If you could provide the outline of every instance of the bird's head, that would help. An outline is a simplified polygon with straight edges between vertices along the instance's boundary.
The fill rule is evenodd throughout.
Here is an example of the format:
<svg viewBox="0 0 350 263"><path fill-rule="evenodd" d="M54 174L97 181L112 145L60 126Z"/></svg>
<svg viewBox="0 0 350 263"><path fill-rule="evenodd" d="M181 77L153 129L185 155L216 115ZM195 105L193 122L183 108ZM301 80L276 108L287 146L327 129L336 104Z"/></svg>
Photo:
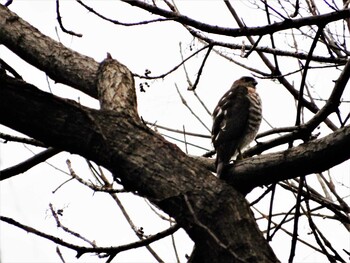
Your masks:
<svg viewBox="0 0 350 263"><path fill-rule="evenodd" d="M243 84L247 86L250 86L255 88L255 86L259 83L252 77L248 76L244 76L240 78L241 79L236 80L237 84Z"/></svg>

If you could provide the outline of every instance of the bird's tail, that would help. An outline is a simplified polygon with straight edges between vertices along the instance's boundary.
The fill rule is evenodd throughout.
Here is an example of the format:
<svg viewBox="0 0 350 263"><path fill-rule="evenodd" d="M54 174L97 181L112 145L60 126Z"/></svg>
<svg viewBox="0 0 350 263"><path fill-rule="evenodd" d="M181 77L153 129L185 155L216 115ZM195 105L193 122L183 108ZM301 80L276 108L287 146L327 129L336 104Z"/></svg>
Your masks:
<svg viewBox="0 0 350 263"><path fill-rule="evenodd" d="M224 161L223 161L219 158L217 158L216 161L216 172L218 177L221 178L223 177L225 167L226 167L228 163Z"/></svg>

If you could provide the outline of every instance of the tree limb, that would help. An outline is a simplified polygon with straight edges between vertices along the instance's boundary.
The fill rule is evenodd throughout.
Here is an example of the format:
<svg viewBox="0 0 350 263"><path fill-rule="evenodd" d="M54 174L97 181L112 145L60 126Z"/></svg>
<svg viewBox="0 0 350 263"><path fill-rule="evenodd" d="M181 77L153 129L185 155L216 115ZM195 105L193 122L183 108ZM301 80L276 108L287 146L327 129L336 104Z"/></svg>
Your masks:
<svg viewBox="0 0 350 263"><path fill-rule="evenodd" d="M0 5L0 44L3 44L17 55L35 67L43 71L52 79L59 83L62 83L75 88L93 97L97 98L97 91L95 83L98 64L95 60L72 50L44 35L38 30L2 5ZM81 73L76 74L77 70Z"/></svg>
<svg viewBox="0 0 350 263"><path fill-rule="evenodd" d="M35 166L43 162L52 157L60 152L61 151L53 148L49 148L45 150L26 160L14 166L4 169L0 171L0 181L10 178L13 176L23 173Z"/></svg>
<svg viewBox="0 0 350 263"><path fill-rule="evenodd" d="M5 76L0 77L0 96L3 100L0 106L0 123L40 140L47 145L81 155L110 170L121 182L126 190L134 192L146 198L174 218L196 243L196 251L209 262L215 262L220 259L233 260L233 254L227 251L234 251L237 256L244 259L248 262L274 262L278 261L259 230L244 197L233 188L214 176L197 162L187 156L178 148L164 139L125 111L96 110L87 108L73 101L59 98L51 94L41 91L35 87L22 81ZM194 220L193 215L201 219L200 224ZM219 213L221 220L216 220ZM218 243L214 236L220 239ZM223 249L222 244L228 249Z"/></svg>
<svg viewBox="0 0 350 263"><path fill-rule="evenodd" d="M313 25L326 24L338 20L348 18L350 15L350 9L345 9L321 15L308 17L304 18L294 19L287 19L281 22L277 22L270 25L255 27L235 28L231 28L221 27L204 23L193 19L189 17L182 15L177 12L169 11L159 8L156 6L137 0L131 1L123 0L123 2L127 3L145 10L157 15L172 19L182 24L193 27L200 30L205 32L234 37L243 36L263 35L272 34L284 30L294 28L299 28L308 25Z"/></svg>
<svg viewBox="0 0 350 263"><path fill-rule="evenodd" d="M145 239L141 240L128 244L115 247L85 247L66 242L61 239L51 235L45 233L26 225L22 224L15 220L4 216L0 216L0 220L24 230L27 232L31 233L44 238L62 246L75 250L77 253L76 257L78 258L82 256L83 254L88 253L99 253L97 254L105 253L115 255L121 252L141 247L152 243L163 238L172 234L177 231L180 227L176 224L163 231L149 237Z"/></svg>

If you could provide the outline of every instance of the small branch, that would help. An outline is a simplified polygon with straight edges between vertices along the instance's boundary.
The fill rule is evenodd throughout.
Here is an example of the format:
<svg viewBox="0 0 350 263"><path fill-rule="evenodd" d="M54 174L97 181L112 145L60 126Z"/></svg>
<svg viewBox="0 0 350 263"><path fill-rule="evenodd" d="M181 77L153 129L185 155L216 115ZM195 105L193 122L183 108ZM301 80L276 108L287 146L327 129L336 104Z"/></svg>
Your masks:
<svg viewBox="0 0 350 263"><path fill-rule="evenodd" d="M277 12L269 5L268 5L267 1L263 1L265 6L265 10L267 18L268 24L271 25L271 19L269 9L271 9L277 13L281 16L282 16L281 14ZM276 54L273 55L274 61L274 65L275 63L274 70L272 73L273 76L282 74L281 73L279 67L277 56ZM271 46L274 50L276 47L274 39L273 34L270 34Z"/></svg>
<svg viewBox="0 0 350 263"><path fill-rule="evenodd" d="M181 143L184 143L184 141L180 139L174 137L161 133L159 134L162 135L162 136L173 140ZM187 142L187 145L189 145L205 151L209 151L210 150L206 148L189 142Z"/></svg>
<svg viewBox="0 0 350 263"><path fill-rule="evenodd" d="M348 225L350 224L350 220L348 216L347 217L346 212L342 213L342 209L340 206L330 202L321 196L316 192L311 193L313 194L308 194L307 192L303 191L303 196L306 197L306 196L311 200L319 204L320 204L320 208L326 208L335 214L334 219L343 224L344 225ZM296 188L291 186L284 183L279 183L280 186L294 193L297 193L298 191ZM309 191L310 193L310 188Z"/></svg>
<svg viewBox="0 0 350 263"><path fill-rule="evenodd" d="M189 86L189 88L193 86L193 85L189 77L188 71L187 70L186 65L187 64L183 63L182 64L186 78L187 82ZM183 60L184 62L184 58L182 50L182 44L183 43L179 42L179 50L182 62ZM206 44L205 42L204 44Z"/></svg>
<svg viewBox="0 0 350 263"><path fill-rule="evenodd" d="M197 77L193 85L194 86L189 87L188 90L194 91L196 88L199 82L200 77L202 73L204 66L206 62L213 47L213 45L209 45L208 48L208 50L203 60L199 70L197 74Z"/></svg>
<svg viewBox="0 0 350 263"><path fill-rule="evenodd" d="M334 262L338 260L345 263L345 262L335 250L324 236L319 230L316 226L314 222L310 213L310 207L309 202L307 197L305 200L307 210L305 213L308 219L309 225L312 231L317 243L320 247L330 262ZM334 256L329 253L323 244L321 240L322 239L323 241L330 249L334 254ZM310 195L307 185L306 186L307 191L307 195Z"/></svg>
<svg viewBox="0 0 350 263"><path fill-rule="evenodd" d="M178 253L175 240L173 233L171 236L170 234L171 238L172 244L174 251L175 256L177 261L175 262L180 263L181 263ZM172 226L172 224L170 220L170 219L169 217L170 226Z"/></svg>
<svg viewBox="0 0 350 263"><path fill-rule="evenodd" d="M197 91L193 91L193 93L197 99L204 109L208 114L210 117L211 115L211 113L207 107L201 99L196 92Z"/></svg>
<svg viewBox="0 0 350 263"><path fill-rule="evenodd" d="M299 92L298 102L297 109L297 115L296 124L294 125L299 126L301 123L300 119L301 115L302 101L303 96L303 92L305 85L306 78L310 62L311 62L311 57L318 41L322 33L324 27L323 26L319 26L318 30L315 36L311 46L308 54L309 54L305 64L301 82Z"/></svg>
<svg viewBox="0 0 350 263"><path fill-rule="evenodd" d="M185 125L183 125L183 133L184 141L185 149L185 153L188 154L188 150L187 143L186 134Z"/></svg>
<svg viewBox="0 0 350 263"><path fill-rule="evenodd" d="M189 77L186 67L185 63L183 63L183 68L185 73L186 79L188 83L188 90L192 90L194 91L193 92L193 93L204 109L211 117L211 113L208 109L204 103L199 97L195 90L194 90L193 89L193 85ZM184 60L184 56L183 55L181 42L179 43L181 59ZM211 48L209 47L209 49L213 49ZM211 46L211 44L208 45ZM207 54L209 55L208 52Z"/></svg>
<svg viewBox="0 0 350 263"><path fill-rule="evenodd" d="M24 225L14 220L14 219L3 216L0 216L0 220L7 223L11 225L13 225L29 233L31 233L51 241L59 245L78 251L81 249L87 249L84 247L80 247L76 245L69 243L66 242L59 238L47 234L40 231L29 226Z"/></svg>
<svg viewBox="0 0 350 263"><path fill-rule="evenodd" d="M299 0L296 0L294 13L289 16L292 18L297 17L297 16L299 13L299 9L300 5L299 4Z"/></svg>
<svg viewBox="0 0 350 263"><path fill-rule="evenodd" d="M6 6L10 6L12 4L13 0L9 0L3 5Z"/></svg>
<svg viewBox="0 0 350 263"><path fill-rule="evenodd" d="M298 241L314 250L315 251L316 251L323 254L323 251L316 247L310 244L302 239L301 240L298 236ZM280 229L287 234L287 235L292 236L292 233L283 228ZM268 217L255 208L253 209L255 210L261 215L265 218ZM276 225L278 224L272 221L273 224Z"/></svg>
<svg viewBox="0 0 350 263"><path fill-rule="evenodd" d="M56 248L56 252L61 260L63 262L61 263L66 263L60 250L58 246Z"/></svg>
<svg viewBox="0 0 350 263"><path fill-rule="evenodd" d="M0 220L17 227L25 231L36 235L44 238L53 242L57 244L71 249L76 251L77 253L76 257L78 258L82 256L83 254L88 253L95 253L102 254L100 253L113 254L117 254L121 252L145 246L150 244L172 234L176 232L180 227L178 224L176 224L165 230L154 235L152 235L145 239L124 245L119 246L115 247L109 246L111 247L84 247L65 242L61 239L47 234L28 226L22 224L14 220L14 219L3 216L0 216Z"/></svg>
<svg viewBox="0 0 350 263"><path fill-rule="evenodd" d="M62 151L55 148L47 148L49 149L43 151L36 155L30 158L23 162L11 167L5 169L1 171L0 172L0 181L7 179L19 174L23 173L37 165L43 162L57 154L61 152Z"/></svg>
<svg viewBox="0 0 350 263"><path fill-rule="evenodd" d="M290 263L292 263L294 258L296 249L298 232L298 225L300 216L300 212L302 192L303 186L304 188L305 177L302 177L299 183L298 193L297 196L295 208L294 224L293 229L293 233L291 245L290 255L288 261Z"/></svg>
<svg viewBox="0 0 350 263"><path fill-rule="evenodd" d="M49 207L52 214L56 222L57 227L62 229L64 231L86 242L90 245L95 248L97 247L95 243L82 236L78 233L71 230L63 225L62 224L59 219L58 215L54 209L52 204L50 203L49 202Z"/></svg>
<svg viewBox="0 0 350 263"><path fill-rule="evenodd" d="M112 188L112 185L107 185L99 186L92 183L86 181L77 175L72 167L71 163L69 159L67 159L66 161L67 167L68 165L69 172L72 177L72 179L75 179L80 183L88 187L94 191L98 192L117 193L123 193L127 191L123 189L116 189Z"/></svg>
<svg viewBox="0 0 350 263"><path fill-rule="evenodd" d="M72 31L68 30L64 27L62 22L62 18L60 14L60 11L59 0L56 0L56 7L57 19L59 24L62 31L73 36L82 37L83 35L79 33L76 33Z"/></svg>
<svg viewBox="0 0 350 263"><path fill-rule="evenodd" d="M6 70L12 74L15 78L20 79L24 79L17 73L18 72L14 69L8 64L3 60L0 57L0 69ZM6 4L5 5L6 7Z"/></svg>
<svg viewBox="0 0 350 263"><path fill-rule="evenodd" d="M161 74L162 75L153 76L149 76L149 74L143 76L136 74L132 74L136 77L143 79L161 79L165 77L175 71L187 61L198 54L199 53L204 50L208 48L211 45L206 45L208 46L205 46L196 51L185 59L181 59L183 60L177 65L170 70L165 73Z"/></svg>
<svg viewBox="0 0 350 263"><path fill-rule="evenodd" d="M279 230L284 228L282 228L283 224L284 224L292 220L293 218L293 217L287 220L288 216L293 214L292 212L295 208L295 204L289 211L285 212L285 214L283 218L282 219L279 224L274 223L275 228L273 233L271 234L270 239L271 239L271 241L274 236L278 231ZM293 236L292 234L291 236ZM294 215L295 217L295 214ZM269 219L270 221L270 218ZM272 220L271 221L272 223Z"/></svg>
<svg viewBox="0 0 350 263"><path fill-rule="evenodd" d="M263 199L274 187L273 183L272 185L271 185L256 199L250 203L250 206L253 206Z"/></svg>
<svg viewBox="0 0 350 263"><path fill-rule="evenodd" d="M243 57L246 58L248 58L250 54L254 51L255 51L255 50L263 36L259 36L259 38L257 40L246 53Z"/></svg>
<svg viewBox="0 0 350 263"><path fill-rule="evenodd" d="M136 235L140 240L141 241L148 239L148 236L146 239L143 233L142 227L140 228L136 227L136 226L129 215L122 203L118 197L116 193L109 193L112 198L116 203L127 221ZM157 262L162 263L164 262L152 248L147 244L144 245L144 246L157 261ZM102 179L104 185L110 185L110 183L101 171L99 175L100 179ZM111 253L109 258L106 263L111 262L111 260L118 254L116 253Z"/></svg>
<svg viewBox="0 0 350 263"><path fill-rule="evenodd" d="M186 108L188 108L192 115L202 124L204 128L206 128L209 133L211 133L211 131L202 120L201 120L187 103L187 102L182 95L179 90L177 84L175 84L176 89L179 95L182 102Z"/></svg>
<svg viewBox="0 0 350 263"><path fill-rule="evenodd" d="M33 145L34 146L43 147L47 147L47 145L37 140L30 138L25 138L11 135L3 133L0 132L0 138L4 139L6 141L3 143L7 143L9 141L16 142Z"/></svg>
<svg viewBox="0 0 350 263"><path fill-rule="evenodd" d="M288 127L272 128L273 129L263 132L259 133L256 137L256 139L262 138L270 135L278 133L278 134L288 132L292 132L297 130L299 128L295 126L290 126Z"/></svg>
<svg viewBox="0 0 350 263"><path fill-rule="evenodd" d="M154 127L168 131L176 133L183 134L183 131L180 130L167 127L146 121L144 122L148 125L150 125L150 128ZM196 133L186 131L186 135L189 136L197 137L202 138L209 139L212 137L209 135L207 135Z"/></svg>
<svg viewBox="0 0 350 263"><path fill-rule="evenodd" d="M323 180L332 193L335 197L339 204L342 208L344 212L349 213L350 213L350 208L348 204L340 197L336 191L335 186L333 183L334 182L328 182L321 172L319 175ZM350 215L349 216L350 218Z"/></svg>
<svg viewBox="0 0 350 263"><path fill-rule="evenodd" d="M270 235L271 225L273 206L275 194L276 186L276 184L272 184L271 193L270 203L269 208L268 227L267 228L267 241L271 241L272 240Z"/></svg>
<svg viewBox="0 0 350 263"><path fill-rule="evenodd" d="M126 26L135 26L144 25L157 22L169 21L173 21L172 20L171 18L161 18L152 20L136 22L134 23L125 23L112 19L106 17L96 11L92 8L85 4L81 1L80 0L76 0L76 2L77 2L90 12L94 14L104 20L112 23L117 25Z"/></svg>

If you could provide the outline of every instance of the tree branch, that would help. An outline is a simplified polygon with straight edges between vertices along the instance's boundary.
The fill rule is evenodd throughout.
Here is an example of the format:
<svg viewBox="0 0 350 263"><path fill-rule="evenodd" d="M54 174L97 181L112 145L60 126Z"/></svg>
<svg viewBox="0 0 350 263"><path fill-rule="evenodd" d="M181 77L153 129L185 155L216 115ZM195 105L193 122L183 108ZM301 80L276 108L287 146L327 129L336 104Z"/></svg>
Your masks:
<svg viewBox="0 0 350 263"><path fill-rule="evenodd" d="M245 191L249 191L256 187L278 182L283 180L295 178L300 176L323 171L343 162L350 158L350 126L346 126L325 137L303 144L285 151L268 154L246 159L241 161L237 161L231 170L232 177L225 179L231 184L240 189L248 188Z"/></svg>
<svg viewBox="0 0 350 263"><path fill-rule="evenodd" d="M95 60L72 50L44 35L38 30L2 5L0 5L0 42L27 62L37 68L43 71L52 79L59 83L62 83L75 88L93 97L97 98L97 91L95 83L98 64ZM77 71L81 73L76 74Z"/></svg>
<svg viewBox="0 0 350 263"><path fill-rule="evenodd" d="M5 76L0 77L1 86L0 95L4 103L0 103L0 123L24 133L53 147L75 153L93 161L109 170L118 177L126 190L134 192L146 198L174 218L181 227L186 231L196 244L197 251L211 262L224 258L232 260L232 255L227 251L232 250L240 257L250 262L274 262L278 261L259 230L247 204L243 196L227 184L215 177L206 169L193 159L188 157L178 148L161 137L124 111L96 110L87 108L73 101L59 98L51 94L41 91L33 86L22 81ZM201 226L193 218L193 212L201 219ZM205 229L210 229L214 236L220 238L220 243ZM185 196L192 205L191 209L186 205ZM219 212L223 220L215 220ZM225 244L228 250L224 250L220 244Z"/></svg>
<svg viewBox="0 0 350 263"><path fill-rule="evenodd" d="M271 34L284 30L294 28L299 28L308 25L314 25L325 24L342 19L348 18L350 15L350 9L345 9L338 11L316 16L312 16L304 18L294 19L287 19L281 22L277 22L270 25L256 27L234 28L226 28L208 24L198 21L186 16L182 15L177 12L169 11L159 8L156 6L137 0L130 1L126 0L122 1L145 10L157 15L172 19L182 24L193 27L202 31L209 33L235 37L242 36L264 35Z"/></svg>
<svg viewBox="0 0 350 263"><path fill-rule="evenodd" d="M4 216L0 216L0 220L24 230L27 232L31 233L44 238L62 246L75 250L77 253L76 257L78 258L82 256L83 254L88 253L97 253L99 254L104 253L114 255L124 251L141 247L152 243L176 232L180 228L178 224L176 224L163 231L149 237L145 239L128 244L115 247L87 247L79 246L74 244L68 243L59 238L49 235L31 227L24 225L13 219Z"/></svg>
<svg viewBox="0 0 350 263"><path fill-rule="evenodd" d="M49 148L24 161L14 166L4 169L0 171L0 181L10 178L13 176L23 173L35 166L43 162L57 154L62 151L53 148Z"/></svg>

